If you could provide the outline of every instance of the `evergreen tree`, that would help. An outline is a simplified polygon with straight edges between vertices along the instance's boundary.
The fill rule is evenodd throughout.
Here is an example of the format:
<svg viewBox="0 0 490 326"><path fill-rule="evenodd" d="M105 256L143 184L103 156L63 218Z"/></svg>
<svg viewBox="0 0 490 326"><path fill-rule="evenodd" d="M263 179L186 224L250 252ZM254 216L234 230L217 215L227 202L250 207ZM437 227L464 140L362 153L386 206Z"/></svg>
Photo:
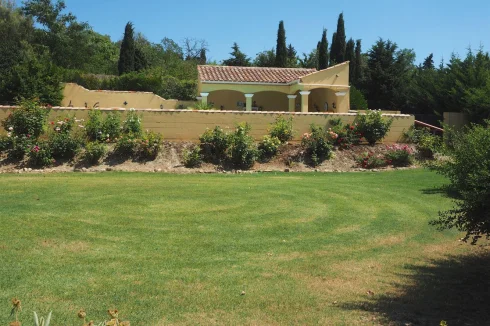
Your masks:
<svg viewBox="0 0 490 326"><path fill-rule="evenodd" d="M199 64L204 65L206 64L207 60L206 53L206 49L203 48L202 50L201 48L199 60Z"/></svg>
<svg viewBox="0 0 490 326"><path fill-rule="evenodd" d="M435 68L433 58L433 53L431 53L426 59L425 57L422 67L424 69L433 69Z"/></svg>
<svg viewBox="0 0 490 326"><path fill-rule="evenodd" d="M337 33L338 32L334 32L332 36L332 41L330 51L330 66L332 66L336 64L336 57L337 49L336 51L337 43L336 39Z"/></svg>
<svg viewBox="0 0 490 326"><path fill-rule="evenodd" d="M336 44L334 48L335 50L334 55L336 56L332 57L331 57L334 61L336 63L341 63L345 61L346 47L346 37L344 23L343 13L341 13L338 19L336 35L335 40Z"/></svg>
<svg viewBox="0 0 490 326"><path fill-rule="evenodd" d="M264 51L258 53L253 63L254 66L261 67L273 67L275 63L275 59L276 57L274 48L270 49L272 50Z"/></svg>
<svg viewBox="0 0 490 326"><path fill-rule="evenodd" d="M124 36L121 44L119 60L118 65L118 70L120 75L121 75L135 71L135 53L134 30L133 23L129 22L126 24Z"/></svg>
<svg viewBox="0 0 490 326"><path fill-rule="evenodd" d="M287 58L288 56L286 42L286 34L284 26L284 22L281 20L279 24L278 32L277 35L276 56L275 66L278 67L286 67L287 65Z"/></svg>
<svg viewBox="0 0 490 326"><path fill-rule="evenodd" d="M363 77L362 70L362 63L363 59L362 56L361 41L359 38L356 42L355 53L355 63L353 79L351 82L354 85L359 88Z"/></svg>
<svg viewBox="0 0 490 326"><path fill-rule="evenodd" d="M327 34L327 30L323 29L322 37L319 45L318 54L318 69L321 70L326 69L328 66L328 49Z"/></svg>
<svg viewBox="0 0 490 326"><path fill-rule="evenodd" d="M148 61L145 55L140 48L136 47L135 46L134 65L135 71L141 71L147 68L148 68Z"/></svg>
<svg viewBox="0 0 490 326"><path fill-rule="evenodd" d="M287 67L297 67L298 65L297 51L295 49L290 43L287 49Z"/></svg>
<svg viewBox="0 0 490 326"><path fill-rule="evenodd" d="M346 45L346 55L345 60L350 62L349 65L349 79L351 83L354 81L355 77L355 69L356 65L355 58L356 60L355 53L355 44L354 39L350 38Z"/></svg>
<svg viewBox="0 0 490 326"><path fill-rule="evenodd" d="M244 53L240 51L238 44L235 42L232 47L231 58L228 59L223 61L223 65L230 66L250 66L250 58L247 57Z"/></svg>

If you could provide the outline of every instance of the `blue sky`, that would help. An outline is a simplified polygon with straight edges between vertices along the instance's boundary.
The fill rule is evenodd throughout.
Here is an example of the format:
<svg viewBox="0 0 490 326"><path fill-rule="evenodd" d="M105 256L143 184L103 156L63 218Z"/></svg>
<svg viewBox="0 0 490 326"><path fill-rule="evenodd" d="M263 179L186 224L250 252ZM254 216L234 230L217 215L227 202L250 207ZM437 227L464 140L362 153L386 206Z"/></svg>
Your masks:
<svg viewBox="0 0 490 326"><path fill-rule="evenodd" d="M292 43L299 53L311 51L320 39L323 27L328 29L329 44L340 12L344 12L347 38L362 39L364 52L380 37L394 41L402 48L410 48L415 50L418 63L432 51L437 64L443 57L448 59L452 51L464 55L468 46L476 50L482 43L486 50L490 50L490 0L468 0L464 1L446 0L380 0L320 1L316 0L304 1L283 1L251 0L245 1L143 0L65 0L68 9L82 21L87 21L97 32L110 35L113 40L121 39L126 21L132 21L137 31L142 32L151 42L158 42L166 36L179 42L185 37L203 38L209 43L208 58L219 61L227 58L232 44L236 42L247 55L253 57L259 52L275 46L278 21L284 20L286 29L287 43Z"/></svg>

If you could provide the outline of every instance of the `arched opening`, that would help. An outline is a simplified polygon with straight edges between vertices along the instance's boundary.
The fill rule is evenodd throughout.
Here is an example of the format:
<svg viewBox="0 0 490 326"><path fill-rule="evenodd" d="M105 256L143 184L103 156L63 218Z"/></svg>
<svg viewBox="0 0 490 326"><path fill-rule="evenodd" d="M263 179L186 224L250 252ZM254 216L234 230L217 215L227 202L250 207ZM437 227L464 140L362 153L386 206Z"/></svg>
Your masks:
<svg viewBox="0 0 490 326"><path fill-rule="evenodd" d="M245 102L246 102L244 94L242 92L231 90L216 90L218 91L213 91L209 93L208 99L208 103L212 104L215 109L222 110L245 110Z"/></svg>
<svg viewBox="0 0 490 326"><path fill-rule="evenodd" d="M337 112L337 105L336 100L335 91L327 88L319 88L311 90L309 97L309 112Z"/></svg>
<svg viewBox="0 0 490 326"><path fill-rule="evenodd" d="M287 112L289 109L289 102L287 94L281 92L273 91L263 91L255 93L252 99L252 105L253 109L257 108L258 111L272 111Z"/></svg>

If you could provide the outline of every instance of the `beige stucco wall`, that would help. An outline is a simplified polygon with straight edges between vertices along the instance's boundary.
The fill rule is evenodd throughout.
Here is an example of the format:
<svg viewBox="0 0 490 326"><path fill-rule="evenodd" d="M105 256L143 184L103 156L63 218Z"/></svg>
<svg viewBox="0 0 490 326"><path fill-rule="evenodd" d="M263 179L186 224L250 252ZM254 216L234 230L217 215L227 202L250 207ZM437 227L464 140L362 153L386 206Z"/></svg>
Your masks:
<svg viewBox="0 0 490 326"><path fill-rule="evenodd" d="M96 90L89 90L83 87L73 83L68 83L64 85L62 106L66 107L70 106L75 107L85 107L92 108L97 102L99 107L109 108L113 107L116 108L123 107L128 108L151 109L160 109L162 105L164 109L176 109L178 105L183 105L185 109L190 106L194 106L195 102L189 101L167 100L153 93L149 92L114 91ZM127 105L123 104L127 101Z"/></svg>
<svg viewBox="0 0 490 326"><path fill-rule="evenodd" d="M251 135L258 140L267 134L267 130L279 115L293 118L293 125L296 141L300 140L302 134L309 131L309 127L313 123L324 127L330 119L341 118L344 123L352 123L357 115L348 113L340 114L308 113L249 112L203 111L181 110L159 110L145 109L147 110L136 110L143 115L143 128L163 134L165 139L175 141L187 140L192 141L197 141L199 136L208 128L212 128L217 125L232 130L237 123L248 122L252 128ZM404 131L414 124L414 117L410 115L400 115L389 114L384 117L394 119L391 129L384 141L386 143L398 142L402 137ZM52 108L49 119L53 120L60 116L75 116L80 119L87 119L89 110L82 108ZM9 107L0 107L0 120L4 120L13 109ZM126 114L126 109L100 109L105 113L117 112L122 115Z"/></svg>
<svg viewBox="0 0 490 326"><path fill-rule="evenodd" d="M465 113L455 112L444 112L443 115L444 123L455 130L460 130L469 123L467 115Z"/></svg>

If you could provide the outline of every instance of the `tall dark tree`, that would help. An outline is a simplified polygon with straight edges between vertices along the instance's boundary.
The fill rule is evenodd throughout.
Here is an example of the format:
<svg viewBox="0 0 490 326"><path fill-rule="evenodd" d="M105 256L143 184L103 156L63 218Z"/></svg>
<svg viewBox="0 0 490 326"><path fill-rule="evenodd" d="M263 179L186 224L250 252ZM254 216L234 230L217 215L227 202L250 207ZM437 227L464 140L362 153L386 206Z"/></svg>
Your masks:
<svg viewBox="0 0 490 326"><path fill-rule="evenodd" d="M133 23L129 22L126 24L124 36L121 44L119 60L118 65L118 70L120 75L121 75L135 71L135 51L134 30Z"/></svg>
<svg viewBox="0 0 490 326"><path fill-rule="evenodd" d="M277 36L276 55L275 67L286 67L287 65L287 58L288 56L286 42L286 34L284 26L284 22L281 20L279 24Z"/></svg>
<svg viewBox="0 0 490 326"><path fill-rule="evenodd" d="M322 37L319 45L318 54L318 69L321 70L326 69L328 66L328 47L327 34L327 30L323 29Z"/></svg>
<svg viewBox="0 0 490 326"><path fill-rule="evenodd" d="M337 43L336 38L337 34L335 31L332 36L332 41L330 49L330 56L329 65L331 66L336 64L337 63L335 60L337 52L338 52L336 48L337 47Z"/></svg>
<svg viewBox="0 0 490 326"><path fill-rule="evenodd" d="M435 68L434 63L433 57L433 53L431 53L426 59L425 57L422 67L424 69L433 69Z"/></svg>
<svg viewBox="0 0 490 326"><path fill-rule="evenodd" d="M206 64L207 60L206 53L206 49L203 48L202 50L201 48L199 60L199 64L204 65Z"/></svg>
<svg viewBox="0 0 490 326"><path fill-rule="evenodd" d="M345 60L350 62L349 63L349 79L351 83L352 83L355 78L355 68L356 64L355 59L356 59L355 54L355 44L354 39L350 38L346 45L346 55Z"/></svg>
<svg viewBox="0 0 490 326"><path fill-rule="evenodd" d="M363 77L362 66L363 68L362 46L361 41L359 38L357 41L356 39L355 54L355 63L353 79L351 82L354 85L359 88Z"/></svg>
<svg viewBox="0 0 490 326"><path fill-rule="evenodd" d="M293 44L289 44L287 50L287 67L297 67L298 65L298 60L297 53L296 49L291 45Z"/></svg>
<svg viewBox="0 0 490 326"><path fill-rule="evenodd" d="M223 65L230 66L250 66L250 58L247 57L244 53L240 51L238 44L235 42L232 47L231 58L228 59L223 61Z"/></svg>
<svg viewBox="0 0 490 326"><path fill-rule="evenodd" d="M135 47L134 63L135 71L141 71L147 68L148 68L148 61L145 55L141 49L137 47Z"/></svg>
<svg viewBox="0 0 490 326"><path fill-rule="evenodd" d="M336 43L334 48L335 50L334 55L335 56L331 58L336 64L341 63L345 61L346 47L346 38L344 22L343 13L341 13L338 19L336 35L335 40Z"/></svg>

